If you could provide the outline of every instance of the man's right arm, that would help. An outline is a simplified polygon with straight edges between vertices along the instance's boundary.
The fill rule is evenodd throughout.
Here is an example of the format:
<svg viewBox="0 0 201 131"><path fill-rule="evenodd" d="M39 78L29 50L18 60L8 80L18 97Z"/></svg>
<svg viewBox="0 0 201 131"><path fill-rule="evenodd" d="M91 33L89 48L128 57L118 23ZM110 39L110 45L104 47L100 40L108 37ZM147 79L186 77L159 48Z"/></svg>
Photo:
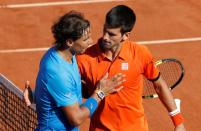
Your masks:
<svg viewBox="0 0 201 131"><path fill-rule="evenodd" d="M97 84L96 89L89 99L87 99L83 104L79 105L79 103L75 102L77 103L68 106L62 107L61 107L69 123L74 126L77 126L84 122L86 119L92 116L97 107L99 102L106 96L111 93L114 93L120 91L123 87L122 85L120 88L116 89L114 88L120 85L124 82L125 82L125 78L124 80L125 75L119 74L116 75L109 79L107 79L108 75L107 73Z"/></svg>
<svg viewBox="0 0 201 131"><path fill-rule="evenodd" d="M73 104L69 106L61 107L61 108L65 115L69 123L73 126L78 126L84 122L84 120L87 120L85 119L90 117L90 109L89 111L90 106L89 108L85 106L83 106L81 105L80 107L79 103L74 103L76 104ZM100 100L101 102L101 99L96 96L98 95L95 95L91 97L94 98L97 102L98 104Z"/></svg>
<svg viewBox="0 0 201 131"><path fill-rule="evenodd" d="M69 123L74 126L77 126L84 122L84 121L87 118L91 117L97 107L99 102L104 98L102 97L109 95L107 94L114 93L120 91L123 87L122 85L120 88L116 89L114 88L120 86L124 81L125 83L125 75L121 74L118 74L108 79L108 74L106 74L97 84L96 89L92 95L81 105L77 102L67 106L61 106L61 109L64 113ZM31 104L31 103L28 96L30 92L25 88L24 94L24 98L27 105L27 106ZM97 93L99 93L102 92L104 96L101 96ZM30 87L28 82L27 84L26 82L26 87L28 86Z"/></svg>

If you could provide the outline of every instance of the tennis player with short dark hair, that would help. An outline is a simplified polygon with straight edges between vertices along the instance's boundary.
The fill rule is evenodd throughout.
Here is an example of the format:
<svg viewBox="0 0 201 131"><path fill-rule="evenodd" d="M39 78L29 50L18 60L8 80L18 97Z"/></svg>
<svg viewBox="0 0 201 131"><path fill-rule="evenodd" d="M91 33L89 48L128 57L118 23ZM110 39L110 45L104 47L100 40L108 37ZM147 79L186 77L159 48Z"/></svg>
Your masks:
<svg viewBox="0 0 201 131"><path fill-rule="evenodd" d="M143 107L142 102L143 80L143 76L152 81L155 87L155 89L160 99L166 108L170 113L175 112L177 108L172 95L165 82L161 77L159 72L154 63L153 56L145 46L136 44L136 43L129 40L130 33L135 23L136 19L135 13L132 9L127 6L123 5L118 5L113 8L107 13L104 26L103 35L96 44L87 49L86 54L78 55L77 58L78 64L82 78L86 84L88 94L91 95L95 89L95 85L100 78L108 71L110 77L118 72L120 72L126 75L127 82L123 83L124 87L122 91L115 94L110 95L104 98L101 102L98 108L95 112L91 120L90 131L104 131L108 130L113 131L148 131L148 126ZM183 123L183 119L180 112L177 112L171 116L171 117L175 126L175 131L185 131Z"/></svg>

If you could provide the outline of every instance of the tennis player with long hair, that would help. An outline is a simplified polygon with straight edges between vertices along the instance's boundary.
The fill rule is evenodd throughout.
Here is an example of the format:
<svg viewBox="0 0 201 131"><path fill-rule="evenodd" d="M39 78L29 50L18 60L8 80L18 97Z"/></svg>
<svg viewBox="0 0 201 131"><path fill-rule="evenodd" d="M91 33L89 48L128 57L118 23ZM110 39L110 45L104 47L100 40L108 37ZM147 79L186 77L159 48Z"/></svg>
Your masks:
<svg viewBox="0 0 201 131"><path fill-rule="evenodd" d="M91 36L90 25L89 21L84 18L80 13L72 11L66 14L59 19L52 27L52 32L54 36L55 40L55 45L46 52L41 60L40 64L40 68L38 74L36 82L35 95L36 110L38 118L38 125L36 130L40 131L53 130L70 130L74 131L79 130L78 127L85 119L89 118L93 114L97 107L99 102L107 95L111 93L115 93L119 91L123 88L117 89L113 88L120 85L125 81L124 79L124 74L118 73L112 77L108 78L107 72L95 86L96 89L92 95L82 104L81 81L76 59L75 55L84 53L84 52L92 42Z"/></svg>

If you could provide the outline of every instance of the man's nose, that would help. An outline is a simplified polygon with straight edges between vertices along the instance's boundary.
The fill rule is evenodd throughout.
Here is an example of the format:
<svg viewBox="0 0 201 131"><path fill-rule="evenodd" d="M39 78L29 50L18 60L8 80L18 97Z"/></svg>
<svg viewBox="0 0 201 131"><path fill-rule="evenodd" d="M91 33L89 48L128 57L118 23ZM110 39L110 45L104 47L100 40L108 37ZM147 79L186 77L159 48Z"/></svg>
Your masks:
<svg viewBox="0 0 201 131"><path fill-rule="evenodd" d="M104 40L108 40L109 38L109 37L108 33L104 33L103 36L103 37Z"/></svg>
<svg viewBox="0 0 201 131"><path fill-rule="evenodd" d="M89 47L91 45L93 45L93 39L91 37L88 43Z"/></svg>

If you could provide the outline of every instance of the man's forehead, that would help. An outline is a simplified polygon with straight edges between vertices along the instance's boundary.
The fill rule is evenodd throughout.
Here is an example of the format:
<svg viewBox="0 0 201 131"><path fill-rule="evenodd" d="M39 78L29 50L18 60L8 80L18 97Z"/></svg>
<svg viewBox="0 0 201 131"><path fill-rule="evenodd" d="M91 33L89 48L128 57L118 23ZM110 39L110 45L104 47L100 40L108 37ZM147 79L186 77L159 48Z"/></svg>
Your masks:
<svg viewBox="0 0 201 131"><path fill-rule="evenodd" d="M83 34L87 34L90 33L90 28L89 27L87 28L84 30L83 29Z"/></svg>
<svg viewBox="0 0 201 131"><path fill-rule="evenodd" d="M90 32L90 28L85 28L87 29L83 30L83 37L88 37L88 35L89 35L91 31Z"/></svg>
<svg viewBox="0 0 201 131"><path fill-rule="evenodd" d="M111 33L120 33L121 32L121 28L120 27L114 28L108 27L104 27L104 30Z"/></svg>

